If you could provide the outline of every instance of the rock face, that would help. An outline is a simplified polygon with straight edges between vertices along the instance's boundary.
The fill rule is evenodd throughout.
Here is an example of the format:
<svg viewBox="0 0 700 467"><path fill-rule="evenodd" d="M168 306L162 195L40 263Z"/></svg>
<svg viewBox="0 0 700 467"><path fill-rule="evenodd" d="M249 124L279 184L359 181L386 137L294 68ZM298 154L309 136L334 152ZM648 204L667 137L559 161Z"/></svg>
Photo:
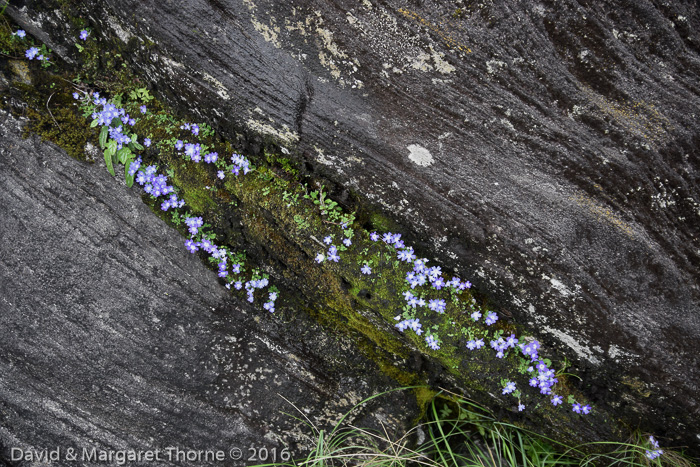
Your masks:
<svg viewBox="0 0 700 467"><path fill-rule="evenodd" d="M293 404L322 429L331 427L343 414L364 398L393 387L348 341L327 335L312 322L284 323L229 295L216 281L216 276L182 247L182 238L149 210L135 192L108 175L102 166L79 163L51 144L20 138L19 121L0 110L0 236L0 330L0 464L12 460L12 448L61 449L63 462L68 448L75 448L82 460L82 450L162 450L173 446L185 450L224 450L227 462L175 461L152 462L138 465L250 465L251 447L280 451L289 442L292 456L305 455L309 446L308 430L286 413L295 414ZM376 425L378 420L399 430L416 415L414 397L397 391L376 400L352 416L354 423ZM231 448L240 448L244 457L238 463L228 458ZM95 465L101 462L79 462L74 465ZM40 462L25 462L20 465L47 465Z"/></svg>
<svg viewBox="0 0 700 467"><path fill-rule="evenodd" d="M671 0L660 6L646 0L623 5L575 0L527 2L341 1L224 0L167 2L151 0L103 0L74 3L72 13L85 19L97 34L128 50L133 64L161 95L214 123L224 135L243 129L270 137L308 162L310 169L391 215L424 251L458 270L491 298L496 309L530 325L532 333L568 355L584 378L593 401L617 406L628 422L693 447L700 438L700 360L700 288L700 197L698 179L700 156L700 13L694 4ZM69 60L75 60L72 43L77 34L54 2L26 1L7 9L14 19ZM250 136L251 153L258 147Z"/></svg>

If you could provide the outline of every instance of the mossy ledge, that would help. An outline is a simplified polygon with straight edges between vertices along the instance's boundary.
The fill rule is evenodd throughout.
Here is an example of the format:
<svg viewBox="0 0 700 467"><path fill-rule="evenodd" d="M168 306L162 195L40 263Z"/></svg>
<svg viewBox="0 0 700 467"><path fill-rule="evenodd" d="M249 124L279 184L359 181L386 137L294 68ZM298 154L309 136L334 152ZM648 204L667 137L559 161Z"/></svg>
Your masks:
<svg viewBox="0 0 700 467"><path fill-rule="evenodd" d="M605 439L621 439L629 429L599 406L589 418L582 418L568 411L553 409L544 399L525 414L518 414L513 408L513 399L500 395L499 379L516 377L517 360L512 357L501 360L483 352L476 358L464 351L465 334L444 337L441 351L426 351L423 340L398 333L393 326L393 318L404 305L400 292L404 286L403 272L397 270L384 251L376 252L381 281L363 278L357 271L367 255L360 252L377 247L368 239L368 231L397 225L375 207L361 203L352 193L342 197L346 208L358 212L353 248L344 253L342 262L332 266L315 264L314 256L319 250L319 238L328 233L339 235L340 229L330 223L304 195L324 184L331 187L331 194L341 195L342 189L312 175L298 160L285 155L287 143L242 129L228 129L238 136L228 141L215 136L205 142L225 156L234 151L246 153L254 162L258 170L243 179L219 181L214 171L202 165L193 165L168 152L146 151L143 159L167 170L194 214L202 216L212 225L218 241L236 251L245 251L249 265L267 272L282 292L275 319L292 320L299 313L311 315L331 333L339 333L356 340L358 348L376 364L377 368L403 386L426 384L433 388L445 387L462 393L484 405L502 407L501 414L514 422L570 444ZM2 93L4 102L25 101L29 107L13 107L13 111L30 119L28 129L61 146L73 157L84 159L86 142L97 146L96 133L71 104L70 94L76 70L56 59L59 69L52 73L30 66L30 84L13 82ZM97 87L113 95L149 84L130 70L122 48L116 49L114 62L98 59L111 54L88 54L81 58L81 86ZM162 122L191 121L196 119L169 108L163 101L156 101L149 105L154 115L162 115ZM447 315L457 329L468 325L466 310L454 305ZM166 139L162 125L145 123L136 129L139 134ZM560 394L581 397L575 386L562 378ZM432 391L419 388L416 392L417 403L424 408ZM523 334L523 329L510 323L500 324L498 330ZM172 224L170 215L160 210L145 196L156 214ZM3 58L3 72L9 74L9 61ZM465 293L460 300L469 305L471 296ZM48 115L42 109L51 105Z"/></svg>

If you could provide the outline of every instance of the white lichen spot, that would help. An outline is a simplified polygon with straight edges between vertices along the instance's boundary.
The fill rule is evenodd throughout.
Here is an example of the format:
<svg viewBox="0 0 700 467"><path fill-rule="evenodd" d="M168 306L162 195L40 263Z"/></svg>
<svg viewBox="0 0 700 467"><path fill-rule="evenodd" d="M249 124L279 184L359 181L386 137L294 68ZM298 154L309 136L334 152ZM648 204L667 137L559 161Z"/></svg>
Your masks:
<svg viewBox="0 0 700 467"><path fill-rule="evenodd" d="M429 63L431 58L430 55L422 51L418 56L414 57L410 57L409 60L411 60L411 67L417 70L427 72L433 70L433 66Z"/></svg>
<svg viewBox="0 0 700 467"><path fill-rule="evenodd" d="M488 74L494 74L498 69L506 67L506 63L502 61L496 60L491 60L486 62L487 70Z"/></svg>
<svg viewBox="0 0 700 467"><path fill-rule="evenodd" d="M433 60L435 65L435 69L439 72L443 74L448 74L453 72L457 69L444 59L445 55L444 53L435 51L430 45L430 48Z"/></svg>
<svg viewBox="0 0 700 467"><path fill-rule="evenodd" d="M420 166L425 167L432 165L435 162L431 154L427 149L423 147L418 145L413 144L406 147L410 152L408 157L411 161Z"/></svg>
<svg viewBox="0 0 700 467"><path fill-rule="evenodd" d="M545 279L549 279L550 282L554 288L555 289L562 295L566 297L567 296L572 295L572 293L570 289L560 281L556 279L552 278L548 278L548 277L543 275L544 280Z"/></svg>
<svg viewBox="0 0 700 467"><path fill-rule="evenodd" d="M515 129L511 122L505 118L502 118L500 121L503 125L512 131L515 131Z"/></svg>
<svg viewBox="0 0 700 467"><path fill-rule="evenodd" d="M112 28L117 36L122 42L127 43L133 36L133 35L121 27L117 19L109 15L109 23Z"/></svg>
<svg viewBox="0 0 700 467"><path fill-rule="evenodd" d="M204 80L208 82L213 85L215 89L218 96L225 100L230 100L230 97L225 86L219 81L212 76L204 72L203 76Z"/></svg>
<svg viewBox="0 0 700 467"><path fill-rule="evenodd" d="M561 342L569 347L576 352L578 356L594 364L599 365L600 361L589 348L581 344L568 334L545 325L542 330L551 334L560 340Z"/></svg>
<svg viewBox="0 0 700 467"><path fill-rule="evenodd" d="M275 137L280 139L287 144L292 145L298 141L299 137L297 133L289 129L285 124L281 130L275 128L267 123L258 121L252 118L249 118L246 123L251 130L267 135Z"/></svg>

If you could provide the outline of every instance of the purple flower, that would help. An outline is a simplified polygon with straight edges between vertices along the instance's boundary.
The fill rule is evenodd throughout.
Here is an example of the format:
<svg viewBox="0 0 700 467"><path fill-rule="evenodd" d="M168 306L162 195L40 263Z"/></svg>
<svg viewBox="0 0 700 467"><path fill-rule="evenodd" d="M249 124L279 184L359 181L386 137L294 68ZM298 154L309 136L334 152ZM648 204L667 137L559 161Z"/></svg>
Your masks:
<svg viewBox="0 0 700 467"><path fill-rule="evenodd" d="M372 232L370 235L370 239L375 242L379 240L379 236L376 232Z"/></svg>
<svg viewBox="0 0 700 467"><path fill-rule="evenodd" d="M429 308L434 311L438 313L444 313L446 306L445 300L441 299L432 299L430 300L429 301Z"/></svg>
<svg viewBox="0 0 700 467"><path fill-rule="evenodd" d="M146 105L141 105L140 107L140 111L143 115L144 114L147 112L147 108Z"/></svg>
<svg viewBox="0 0 700 467"><path fill-rule="evenodd" d="M27 59L32 60L39 54L39 49L35 47L30 47L25 53L25 57L26 55Z"/></svg>
<svg viewBox="0 0 700 467"><path fill-rule="evenodd" d="M495 323L498 319L498 318L497 314L493 312L489 312L485 320L486 325L490 325L489 326Z"/></svg>
<svg viewBox="0 0 700 467"><path fill-rule="evenodd" d="M475 341L473 340L471 340L467 342L466 347L470 350L474 350L476 346Z"/></svg>
<svg viewBox="0 0 700 467"><path fill-rule="evenodd" d="M78 92L75 92L71 95L73 95L73 98L77 100L80 99L80 96Z"/></svg>
<svg viewBox="0 0 700 467"><path fill-rule="evenodd" d="M581 405L578 403L574 403L576 404L573 404L572 410L577 413L581 413Z"/></svg>
<svg viewBox="0 0 700 467"><path fill-rule="evenodd" d="M653 448L654 447L655 449L659 449L659 444L657 440L652 436L649 436L649 441Z"/></svg>
<svg viewBox="0 0 700 467"><path fill-rule="evenodd" d="M223 180L225 178L225 174L224 171L220 170L217 172L217 176L218 178Z"/></svg>
<svg viewBox="0 0 700 467"><path fill-rule="evenodd" d="M366 275L368 275L372 272L370 267L366 264L361 268L361 272Z"/></svg>
<svg viewBox="0 0 700 467"><path fill-rule="evenodd" d="M269 301L264 304L263 307L264 308L269 311L269 312L274 313L275 310L273 301Z"/></svg>
<svg viewBox="0 0 700 467"><path fill-rule="evenodd" d="M214 152L213 153L209 153L203 157L206 163L215 163L218 158L218 153Z"/></svg>
<svg viewBox="0 0 700 467"><path fill-rule="evenodd" d="M175 148L178 150L182 150L182 149L184 146L184 144L182 140L177 140L175 144Z"/></svg>
<svg viewBox="0 0 700 467"><path fill-rule="evenodd" d="M87 30L82 30L79 35L80 39L85 40L83 41L87 40L89 34Z"/></svg>
<svg viewBox="0 0 700 467"><path fill-rule="evenodd" d="M440 347L437 340L431 335L426 337L426 342L429 347L433 350L438 350L441 348Z"/></svg>
<svg viewBox="0 0 700 467"><path fill-rule="evenodd" d="M560 404L562 404L562 396L558 395L554 395L554 396L551 400L552 405L556 406Z"/></svg>
<svg viewBox="0 0 700 467"><path fill-rule="evenodd" d="M324 241L325 244L330 245L332 242L332 237L330 236L326 236L323 241Z"/></svg>
<svg viewBox="0 0 700 467"><path fill-rule="evenodd" d="M521 404L519 404L518 407L518 411L523 411L525 409L525 405Z"/></svg>
<svg viewBox="0 0 700 467"><path fill-rule="evenodd" d="M322 253L318 253L315 258L315 260L318 264L319 263L323 262L325 258L323 254Z"/></svg>
<svg viewBox="0 0 700 467"><path fill-rule="evenodd" d="M352 244L351 240L348 238L347 238L343 240L343 244L347 247L351 246Z"/></svg>
<svg viewBox="0 0 700 467"><path fill-rule="evenodd" d="M585 405L581 407L581 409L583 414L589 414L591 412L592 408L588 405Z"/></svg>
<svg viewBox="0 0 700 467"><path fill-rule="evenodd" d="M145 138L143 144L146 147L150 147L151 143L152 143L150 138Z"/></svg>
<svg viewBox="0 0 700 467"><path fill-rule="evenodd" d="M15 35L20 38L24 38L26 36L26 32L25 31L20 29L21 30L17 30L13 35Z"/></svg>
<svg viewBox="0 0 700 467"><path fill-rule="evenodd" d="M471 318L475 321L478 321L482 315L478 310L476 310L471 314Z"/></svg>
<svg viewBox="0 0 700 467"><path fill-rule="evenodd" d="M195 253L198 249L198 244L192 240L190 239L184 242L186 247L190 252L191 253Z"/></svg>
<svg viewBox="0 0 700 467"><path fill-rule="evenodd" d="M505 386L503 390L502 389L502 394L508 394L513 392L516 388L516 384L513 382L508 381Z"/></svg>

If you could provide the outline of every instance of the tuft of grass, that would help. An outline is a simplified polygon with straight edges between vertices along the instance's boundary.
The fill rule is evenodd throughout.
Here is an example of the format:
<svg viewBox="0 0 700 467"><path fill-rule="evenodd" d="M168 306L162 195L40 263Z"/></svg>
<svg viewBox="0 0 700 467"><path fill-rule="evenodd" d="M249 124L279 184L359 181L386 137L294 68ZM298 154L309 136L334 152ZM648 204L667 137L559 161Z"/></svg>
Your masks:
<svg viewBox="0 0 700 467"><path fill-rule="evenodd" d="M534 467L567 466L591 467L596 466L663 467L694 467L694 461L681 453L665 449L663 455L652 461L645 456L649 445L648 436L638 432L633 434L627 443L601 442L575 446L569 446L528 430L498 419L488 410L474 402L443 391L436 393L430 402L426 419L398 439L392 439L382 424L381 431L365 429L344 423L351 413L371 400L394 391L419 388L412 387L395 389L366 398L344 415L334 427L325 430L317 427L297 408L303 419L290 415L308 428L313 447L306 456L280 463L261 464L254 467L414 467ZM595 446L599 453L591 454L581 448Z"/></svg>

